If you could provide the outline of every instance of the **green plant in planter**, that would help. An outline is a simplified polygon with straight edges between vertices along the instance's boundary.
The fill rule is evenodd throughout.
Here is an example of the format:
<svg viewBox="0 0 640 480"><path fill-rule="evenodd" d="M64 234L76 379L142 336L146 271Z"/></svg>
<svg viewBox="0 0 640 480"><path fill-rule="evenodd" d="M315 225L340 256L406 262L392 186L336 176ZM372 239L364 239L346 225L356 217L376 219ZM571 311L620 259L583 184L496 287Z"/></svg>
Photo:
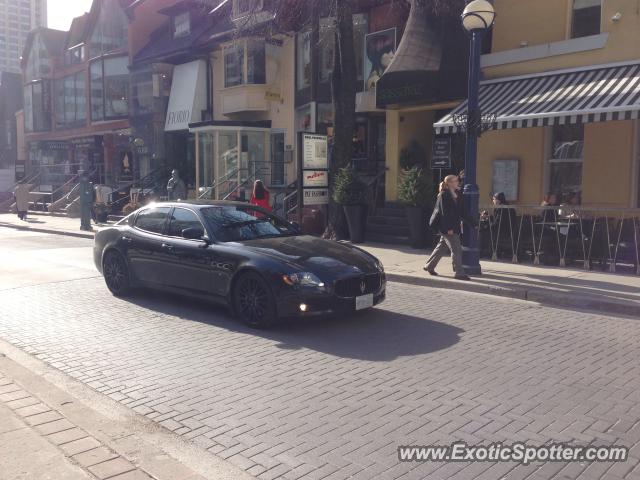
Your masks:
<svg viewBox="0 0 640 480"><path fill-rule="evenodd" d="M398 188L398 198L400 202L408 206L419 207L425 209L431 206L433 202L434 192L433 186L425 174L423 169L415 165L414 167L407 169L402 172Z"/></svg>
<svg viewBox="0 0 640 480"><path fill-rule="evenodd" d="M366 205L367 187L358 177L352 167L345 167L340 169L335 178L333 190L333 198L336 203L345 206Z"/></svg>
<svg viewBox="0 0 640 480"><path fill-rule="evenodd" d="M412 140L409 146L402 149L400 153L400 166L402 170L408 170L414 167L424 167L426 160L426 152L417 140Z"/></svg>

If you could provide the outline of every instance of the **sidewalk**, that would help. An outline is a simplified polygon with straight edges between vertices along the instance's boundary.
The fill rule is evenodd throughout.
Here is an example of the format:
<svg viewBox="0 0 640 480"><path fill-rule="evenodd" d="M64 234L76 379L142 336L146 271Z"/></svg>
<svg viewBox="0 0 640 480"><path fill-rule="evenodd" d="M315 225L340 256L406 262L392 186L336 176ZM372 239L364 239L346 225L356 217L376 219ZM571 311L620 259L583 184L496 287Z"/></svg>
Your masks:
<svg viewBox="0 0 640 480"><path fill-rule="evenodd" d="M504 262L482 261L483 275L468 282L453 280L450 258L444 258L437 269L441 276L433 277L422 270L428 254L427 250L415 250L407 247L369 243L360 246L380 259L384 265L388 277L391 281L510 297L569 308L599 310L604 312L628 315L640 318L640 276L607 273L571 268L548 267ZM27 222L22 222L13 214L0 214L0 226L40 232L93 238L93 233L79 231L79 219L31 213Z"/></svg>
<svg viewBox="0 0 640 480"><path fill-rule="evenodd" d="M438 288L445 288L517 298L545 304L577 309L594 310L633 316L640 319L640 276L582 270L578 268L566 268L537 266L504 262L481 261L482 277L473 277L471 281L454 280L450 257L443 258L437 269L438 277L431 276L422 269L429 254L428 250L417 250L406 247L369 243L360 246L381 260L390 281L415 284Z"/></svg>
<svg viewBox="0 0 640 480"><path fill-rule="evenodd" d="M254 478L239 468L191 444L143 416L138 414L45 364L15 346L0 339L0 479L27 480L247 480Z"/></svg>

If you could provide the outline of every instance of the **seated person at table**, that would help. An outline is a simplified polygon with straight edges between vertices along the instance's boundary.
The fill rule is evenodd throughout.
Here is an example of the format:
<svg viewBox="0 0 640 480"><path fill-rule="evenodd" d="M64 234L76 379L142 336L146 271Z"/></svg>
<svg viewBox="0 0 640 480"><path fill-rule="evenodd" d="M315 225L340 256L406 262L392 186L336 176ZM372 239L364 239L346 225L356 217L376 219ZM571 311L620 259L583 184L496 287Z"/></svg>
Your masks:
<svg viewBox="0 0 640 480"><path fill-rule="evenodd" d="M492 216L486 211L481 212L481 219L485 225L485 233L492 232L494 240L510 249L512 242L512 234L514 241L517 234L517 227L516 212L514 208L503 208L509 205L503 192L499 192L493 195L492 200L494 207L503 207L494 209ZM486 244L486 239L483 243Z"/></svg>
<svg viewBox="0 0 640 480"><path fill-rule="evenodd" d="M577 218L579 217L578 213L579 207L581 204L581 196L580 192L574 192L569 195L568 202L561 204L559 210L559 215L566 218Z"/></svg>

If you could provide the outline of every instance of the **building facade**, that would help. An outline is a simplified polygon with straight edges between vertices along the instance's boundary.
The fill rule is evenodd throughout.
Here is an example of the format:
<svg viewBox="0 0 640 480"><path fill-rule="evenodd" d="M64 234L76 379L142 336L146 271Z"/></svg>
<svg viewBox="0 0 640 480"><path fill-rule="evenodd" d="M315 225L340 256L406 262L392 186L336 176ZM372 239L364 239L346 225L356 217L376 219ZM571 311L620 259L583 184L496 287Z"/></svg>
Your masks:
<svg viewBox="0 0 640 480"><path fill-rule="evenodd" d="M482 57L484 79L481 88L481 108L498 116L493 128L482 136L479 143L478 182L483 195L506 190L508 200L513 203L537 205L546 197L557 203L572 203L601 208L640 208L640 125L638 119L640 108L640 14L635 3L623 0L496 0L495 5L499 20L494 27L492 51ZM454 130L455 126L450 115L435 125L440 134Z"/></svg>
<svg viewBox="0 0 640 480"><path fill-rule="evenodd" d="M20 73L20 58L29 33L33 29L47 26L47 0L0 0L0 71L6 71Z"/></svg>
<svg viewBox="0 0 640 480"><path fill-rule="evenodd" d="M40 191L54 191L73 179L81 169L89 172L95 182L117 185L133 181L132 150L128 117L129 113L129 70L127 1L115 0L95 0L89 13L75 19L67 33L46 29L37 29L30 33L22 60L24 88L24 124L27 155L25 169L40 172Z"/></svg>

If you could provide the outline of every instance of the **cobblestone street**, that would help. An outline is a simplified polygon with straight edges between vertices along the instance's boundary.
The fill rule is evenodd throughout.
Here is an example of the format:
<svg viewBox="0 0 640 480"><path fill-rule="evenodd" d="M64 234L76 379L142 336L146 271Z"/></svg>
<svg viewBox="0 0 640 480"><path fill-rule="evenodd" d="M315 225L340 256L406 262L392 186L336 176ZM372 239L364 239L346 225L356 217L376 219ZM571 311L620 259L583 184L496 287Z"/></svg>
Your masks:
<svg viewBox="0 0 640 480"><path fill-rule="evenodd" d="M352 317L286 323L266 331L250 330L231 319L223 308L143 291L127 299L112 298L91 263L91 241L5 230L1 232L0 337L54 367L262 479L524 479L640 479L640 374L640 322L636 319L545 307L530 302L395 283L389 285L387 302L370 312ZM512 463L399 463L398 445L440 445L461 440L470 444L523 441L536 445L551 441L603 445L628 445L631 457L626 463L551 463L522 466ZM33 279L26 279L24 271L39 265Z"/></svg>

